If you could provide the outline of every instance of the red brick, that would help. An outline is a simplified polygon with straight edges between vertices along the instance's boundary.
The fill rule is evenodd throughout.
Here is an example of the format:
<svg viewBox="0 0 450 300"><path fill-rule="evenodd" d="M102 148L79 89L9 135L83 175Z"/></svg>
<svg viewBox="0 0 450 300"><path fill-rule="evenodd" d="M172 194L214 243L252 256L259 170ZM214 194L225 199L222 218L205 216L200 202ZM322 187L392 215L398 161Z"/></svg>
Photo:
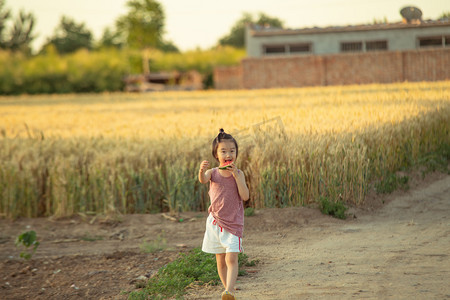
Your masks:
<svg viewBox="0 0 450 300"><path fill-rule="evenodd" d="M405 81L434 81L450 79L450 49L437 49L389 52L377 52L327 55L323 56L297 56L250 58L243 59L239 67L217 68L213 71L216 88L222 89L253 88L298 87L307 86L334 85L400 82Z"/></svg>

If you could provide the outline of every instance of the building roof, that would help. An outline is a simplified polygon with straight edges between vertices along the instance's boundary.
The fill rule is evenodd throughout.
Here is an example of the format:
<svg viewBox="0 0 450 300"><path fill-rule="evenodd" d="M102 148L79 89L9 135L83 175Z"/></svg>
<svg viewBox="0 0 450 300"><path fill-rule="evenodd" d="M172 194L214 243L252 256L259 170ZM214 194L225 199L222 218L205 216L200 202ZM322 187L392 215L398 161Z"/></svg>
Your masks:
<svg viewBox="0 0 450 300"><path fill-rule="evenodd" d="M269 27L265 27L257 25L250 25L250 34L255 37L290 35L300 35L330 33L350 32L361 31L388 30L399 29L419 28L442 27L446 27L450 26L450 21L448 20L438 21L430 20L428 21L422 21L420 24L399 22L395 23L390 23L370 24L342 26L319 27L295 29L289 29Z"/></svg>

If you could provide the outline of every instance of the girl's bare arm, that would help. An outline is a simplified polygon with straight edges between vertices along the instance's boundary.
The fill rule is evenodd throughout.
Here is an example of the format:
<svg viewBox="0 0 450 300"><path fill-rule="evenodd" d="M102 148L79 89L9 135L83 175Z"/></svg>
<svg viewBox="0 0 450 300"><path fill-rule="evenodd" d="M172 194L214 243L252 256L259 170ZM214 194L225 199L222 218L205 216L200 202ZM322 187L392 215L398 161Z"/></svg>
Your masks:
<svg viewBox="0 0 450 300"><path fill-rule="evenodd" d="M198 176L199 181L203 184L209 182L209 181L211 178L211 169L207 169L210 165L208 161L205 160L201 163Z"/></svg>
<svg viewBox="0 0 450 300"><path fill-rule="evenodd" d="M238 187L238 191L240 196L243 201L245 201L249 200L249 190L246 184L245 177L244 173L243 172L239 170L238 172L233 172L233 175L236 181Z"/></svg>

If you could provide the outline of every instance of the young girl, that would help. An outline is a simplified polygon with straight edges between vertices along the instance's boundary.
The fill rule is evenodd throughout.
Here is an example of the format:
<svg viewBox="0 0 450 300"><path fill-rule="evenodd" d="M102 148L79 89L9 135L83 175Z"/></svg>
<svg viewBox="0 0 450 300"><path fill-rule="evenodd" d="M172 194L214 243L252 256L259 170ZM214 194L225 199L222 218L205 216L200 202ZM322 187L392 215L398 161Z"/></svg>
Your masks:
<svg viewBox="0 0 450 300"><path fill-rule="evenodd" d="M236 140L229 134L225 133L221 128L220 132L214 140L212 144L212 153L214 157L220 164L220 166L226 165L226 169L220 168L215 168L209 169L210 163L205 160L201 163L199 171L199 181L202 183L210 182L209 197L210 195L211 204L208 210L209 214L206 224L206 229L204 237L202 249L204 252L216 254L217 267L219 276L226 290L222 294L222 300L233 300L238 272L238 254L243 251L242 242L244 219L244 214L243 201L249 200L249 193L243 172L236 167L235 163L238 153L238 146Z"/></svg>

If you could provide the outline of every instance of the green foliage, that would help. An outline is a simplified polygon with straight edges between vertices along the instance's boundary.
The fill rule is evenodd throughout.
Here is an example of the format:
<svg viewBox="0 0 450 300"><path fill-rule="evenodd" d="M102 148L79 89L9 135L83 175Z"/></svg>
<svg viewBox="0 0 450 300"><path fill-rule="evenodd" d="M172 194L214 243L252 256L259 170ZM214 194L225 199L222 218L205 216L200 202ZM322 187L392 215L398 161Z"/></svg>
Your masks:
<svg viewBox="0 0 450 300"><path fill-rule="evenodd" d="M396 174L392 173L387 173L387 174L383 176L380 180L375 183L375 188L377 193L380 194L384 194L391 193L397 189L400 188L403 190L407 190L409 187L408 182L410 177L406 176L397 176Z"/></svg>
<svg viewBox="0 0 450 300"><path fill-rule="evenodd" d="M93 52L82 49L74 53L63 55L59 55L54 45L48 45L44 53L30 58L20 53L14 53L7 51L0 51L0 95L50 93L78 93L112 91L119 91L123 89L124 85L123 79L126 74L133 73L143 73L141 53L137 51L106 48ZM245 55L245 51L227 47L221 47L216 49L204 51L200 50L190 51L183 53L164 53L157 50L150 53L150 67L152 71L175 70L181 71L196 70L203 74L212 74L213 68L218 65L236 65Z"/></svg>
<svg viewBox="0 0 450 300"><path fill-rule="evenodd" d="M438 18L438 20L450 20L450 11L446 11L448 12L443 12Z"/></svg>
<svg viewBox="0 0 450 300"><path fill-rule="evenodd" d="M133 292L129 294L129 299L166 299L174 297L179 298L183 296L187 287L194 284L199 285L208 284L217 285L220 281L217 270L215 255L202 252L198 247L185 254L181 254L178 259L161 268L156 275L149 280L146 287L143 291ZM242 269L246 266L254 266L259 261L249 261L248 256L240 252L239 257L239 275L241 276L247 273Z"/></svg>
<svg viewBox="0 0 450 300"><path fill-rule="evenodd" d="M152 299L166 299L174 296L179 297L183 295L186 287L192 284L199 284L199 285L208 283L217 285L220 281L216 268L215 255L204 253L198 247L187 254L183 254L176 260L168 264L159 270L157 274L148 281L147 286L143 292L137 292L131 293L129 299L141 299L142 294L147 295Z"/></svg>
<svg viewBox="0 0 450 300"><path fill-rule="evenodd" d="M244 215L245 217L254 216L255 212L255 211L253 207L247 207L249 208L245 208L244 211Z"/></svg>
<svg viewBox="0 0 450 300"><path fill-rule="evenodd" d="M4 9L5 2L4 0L0 0L0 49L7 49L13 51L20 51L27 54L31 53L30 44L34 38L33 33L35 21L34 15L21 10L18 16L13 22L13 26L8 30L6 24L11 15L10 11Z"/></svg>
<svg viewBox="0 0 450 300"><path fill-rule="evenodd" d="M279 28L283 28L283 22L277 18L271 17L263 13L259 14L258 18L256 18L249 13L244 13L241 19L236 22L231 29L230 33L219 40L219 45L226 46L224 45L232 46L238 48L245 48L245 32L247 24L256 24L262 26L269 26Z"/></svg>
<svg viewBox="0 0 450 300"><path fill-rule="evenodd" d="M437 171L445 173L450 174L450 170L448 166L448 162L450 159L450 144L443 144L434 152L427 153L418 159L417 165L422 166L425 168L422 172L422 176L424 176L428 173Z"/></svg>
<svg viewBox="0 0 450 300"><path fill-rule="evenodd" d="M89 52L85 50L81 50L69 55L61 56L56 53L54 46L51 45L46 48L46 54L44 54L28 58L19 53L4 52L0 51L0 85L0 94L20 94L25 93L29 94L48 93L68 93L91 92L116 91L120 90L124 87L123 78L128 71L127 57L126 53L117 51L112 49L108 49L97 52Z"/></svg>
<svg viewBox="0 0 450 300"><path fill-rule="evenodd" d="M32 246L33 247L31 252L25 252L25 251L20 253L20 257L21 257L27 260L30 259L36 250L40 243L37 240L36 232L34 231L27 231L18 236L15 243L17 248L21 245L23 245L27 249Z"/></svg>
<svg viewBox="0 0 450 300"><path fill-rule="evenodd" d="M43 51L45 52L46 47L51 44L55 46L56 50L61 54L72 53L82 48L88 49L92 49L93 38L92 34L90 30L86 28L84 23L77 24L74 20L66 16L62 16L59 26L56 28L55 35L48 39L47 43L43 47Z"/></svg>
<svg viewBox="0 0 450 300"><path fill-rule="evenodd" d="M152 71L175 70L181 71L196 70L203 74L213 73L212 72L215 66L224 66L237 65L246 55L244 50L241 50L230 47L218 47L218 48L207 50L200 50L200 49L188 51L181 53L165 53L158 51L152 51L150 54L150 68Z"/></svg>
<svg viewBox="0 0 450 300"><path fill-rule="evenodd" d="M119 18L116 22L116 26L119 32L123 32L126 37L127 43L130 48L139 49L151 48L164 49L168 48L172 50L177 48L171 43L168 44L164 42L163 37L165 22L165 16L163 8L161 4L154 0L128 0L127 5L129 10L127 14Z"/></svg>
<svg viewBox="0 0 450 300"><path fill-rule="evenodd" d="M4 8L5 4L5 0L0 0L0 38L3 38L3 32L6 27L6 23L10 17L11 15L11 14L10 10ZM4 40L0 40L1 43Z"/></svg>
<svg viewBox="0 0 450 300"><path fill-rule="evenodd" d="M238 276L244 276L248 274L246 270L245 271L245 267L248 267L257 266L255 265L259 263L259 260L253 260L249 261L249 256L244 253L240 252L242 253L239 253L238 258L239 267Z"/></svg>
<svg viewBox="0 0 450 300"><path fill-rule="evenodd" d="M347 207L340 201L333 202L324 197L321 196L319 200L319 207L322 213L341 219L346 219L346 217L345 213L347 209Z"/></svg>
<svg viewBox="0 0 450 300"><path fill-rule="evenodd" d="M372 24L388 24L388 22L387 17L382 18L384 19L378 19L374 18L372 22Z"/></svg>
<svg viewBox="0 0 450 300"><path fill-rule="evenodd" d="M98 42L96 48L98 49L111 48L120 49L124 46L126 42L124 37L123 36L119 31L108 28L106 28L103 32L102 36Z"/></svg>
<svg viewBox="0 0 450 300"><path fill-rule="evenodd" d="M14 22L14 24L9 34L9 40L4 44L5 48L14 51L21 51L28 54L30 53L30 45L34 37L32 33L34 28L35 18L33 14L29 13L25 13L24 11L20 11L19 15Z"/></svg>

